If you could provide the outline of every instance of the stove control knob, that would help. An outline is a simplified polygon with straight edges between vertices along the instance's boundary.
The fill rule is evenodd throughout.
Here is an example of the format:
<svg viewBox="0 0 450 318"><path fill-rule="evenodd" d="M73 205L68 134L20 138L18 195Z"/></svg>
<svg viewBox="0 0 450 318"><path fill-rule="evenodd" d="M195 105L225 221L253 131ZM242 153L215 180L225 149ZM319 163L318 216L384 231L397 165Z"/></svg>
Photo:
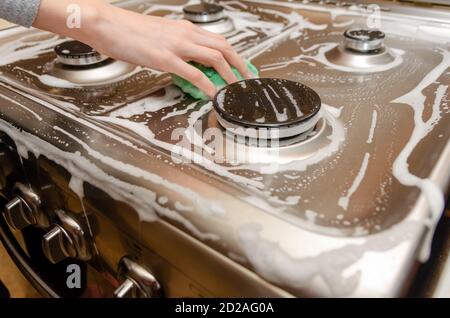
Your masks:
<svg viewBox="0 0 450 318"><path fill-rule="evenodd" d="M20 230L30 225L35 225L36 221L32 214L33 214L31 210L24 200L21 197L17 196L6 204L4 214L7 222L12 229Z"/></svg>
<svg viewBox="0 0 450 318"><path fill-rule="evenodd" d="M55 264L67 258L76 258L85 261L90 260L92 257L91 249L86 235L81 225L72 216L61 210L56 210L55 213L57 217L58 221L48 233L43 236L42 243L43 251L49 261Z"/></svg>
<svg viewBox="0 0 450 318"><path fill-rule="evenodd" d="M76 252L74 244L72 240L66 231L60 225L56 225L46 234L44 236L42 241L42 245L44 253L49 261L54 264L58 263L63 260L70 257L76 257Z"/></svg>
<svg viewBox="0 0 450 318"><path fill-rule="evenodd" d="M385 37L385 33L379 30L362 28L352 28L354 29L349 29L344 32L345 41L344 42L346 49L352 50L361 53L369 53L377 51L383 48L383 41Z"/></svg>
<svg viewBox="0 0 450 318"><path fill-rule="evenodd" d="M10 202L6 204L4 212L5 218L10 226L16 230L20 230L30 225L35 225L39 227L47 227L49 224L47 216L41 209L41 198L34 192L32 188L21 183L17 183L14 187L14 192L16 195Z"/></svg>
<svg viewBox="0 0 450 318"><path fill-rule="evenodd" d="M161 297L161 287L159 283L152 273L149 270L133 261L127 257L123 257L119 263L118 270L118 276L124 279L124 281L121 286L120 285L113 294L118 298L156 298Z"/></svg>

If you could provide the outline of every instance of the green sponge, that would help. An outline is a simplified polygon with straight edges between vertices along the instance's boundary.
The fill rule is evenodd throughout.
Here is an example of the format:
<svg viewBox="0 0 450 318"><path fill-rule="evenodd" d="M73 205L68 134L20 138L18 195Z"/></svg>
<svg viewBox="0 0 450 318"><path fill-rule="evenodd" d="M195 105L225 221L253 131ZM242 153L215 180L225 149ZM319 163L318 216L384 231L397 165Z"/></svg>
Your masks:
<svg viewBox="0 0 450 318"><path fill-rule="evenodd" d="M208 98L206 95L190 82L172 73L172 80L175 85L181 88L182 91L197 99L207 100ZM227 85L225 81L214 69L194 62L190 62L190 64L201 70L216 87L218 89L219 89ZM248 61L246 61L247 65L251 71L255 76L258 76L258 71L256 67ZM244 79L234 67L232 67L232 70L239 80L243 80Z"/></svg>

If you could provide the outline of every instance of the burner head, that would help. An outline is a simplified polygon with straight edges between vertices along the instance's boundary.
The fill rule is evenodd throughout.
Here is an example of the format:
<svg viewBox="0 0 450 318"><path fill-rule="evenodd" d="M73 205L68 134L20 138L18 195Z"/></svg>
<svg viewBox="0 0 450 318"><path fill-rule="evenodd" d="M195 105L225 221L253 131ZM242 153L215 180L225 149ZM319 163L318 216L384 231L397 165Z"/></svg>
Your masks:
<svg viewBox="0 0 450 318"><path fill-rule="evenodd" d="M204 3L193 5L184 7L183 10L185 19L195 23L208 23L217 21L225 18L224 12L224 8L219 5Z"/></svg>
<svg viewBox="0 0 450 318"><path fill-rule="evenodd" d="M351 50L362 53L368 53L372 52L377 51L383 48L383 39L385 38L385 34L380 30L360 28L352 28L354 29L349 29L344 32L345 42L345 47Z"/></svg>
<svg viewBox="0 0 450 318"><path fill-rule="evenodd" d="M76 66L86 66L96 64L106 60L109 58L100 54L94 49L87 45L81 42L72 40L73 41L66 41L56 46L54 50L57 55L57 60L61 63L65 65Z"/></svg>
<svg viewBox="0 0 450 318"><path fill-rule="evenodd" d="M276 132L274 136L281 138L285 138L295 136L303 133L313 128L320 117L319 111L321 107L321 102L320 98L316 92L310 88L300 83L282 79L261 78L246 80L234 83L224 88L217 93L213 101L214 107L218 115L218 119L222 126L228 129L237 127Z"/></svg>

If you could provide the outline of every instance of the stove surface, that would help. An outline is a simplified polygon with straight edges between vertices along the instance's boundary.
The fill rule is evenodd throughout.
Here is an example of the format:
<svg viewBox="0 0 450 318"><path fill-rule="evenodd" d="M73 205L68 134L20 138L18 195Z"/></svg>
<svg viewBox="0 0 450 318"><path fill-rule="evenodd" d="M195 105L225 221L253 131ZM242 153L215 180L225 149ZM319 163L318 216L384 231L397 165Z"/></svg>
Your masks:
<svg viewBox="0 0 450 318"><path fill-rule="evenodd" d="M421 251L423 232L431 233L442 212L450 175L449 157L450 111L448 100L450 77L450 20L445 23L389 12L383 13L381 26L384 36L377 35L370 47L352 46L353 50L346 49L344 32L348 29L363 29L369 17L363 9L312 5L297 1L220 1L237 29L227 36L236 49L258 67L262 78L280 78L301 83L311 88L321 97L321 118L308 134L260 146L235 140L228 135L219 123L211 102L193 100L168 83L168 75L134 66L112 84L102 86L77 84L57 77L50 72L56 58L53 48L64 40L54 35L34 30L11 30L0 35L0 86L3 98L19 100L26 115L20 125L29 133L56 147L54 151L33 138L26 139L2 124L1 129L10 131L17 143L34 152L61 161L82 160L76 166L66 167L74 179L101 187L110 175L119 178L107 185L115 200L128 202L138 213L140 222L159 216L259 274L295 294L301 294L305 288L321 295L357 295L376 270L372 264L393 268L391 272L378 274L391 279L413 265L416 252ZM179 18L183 17L183 0L155 4L144 1L129 1L120 4L142 13ZM385 289L387 295L399 293L398 284ZM380 291L385 287L381 281L368 289ZM1 118L11 116L13 110L6 107ZM100 144L95 142L101 135L111 142ZM186 175L192 176L194 184L180 178ZM89 194L78 191L79 195L89 200ZM343 272L355 267L348 278ZM380 254L390 255L384 264ZM313 280L318 276L325 284ZM396 262L394 253L402 256ZM426 258L426 248L421 255Z"/></svg>

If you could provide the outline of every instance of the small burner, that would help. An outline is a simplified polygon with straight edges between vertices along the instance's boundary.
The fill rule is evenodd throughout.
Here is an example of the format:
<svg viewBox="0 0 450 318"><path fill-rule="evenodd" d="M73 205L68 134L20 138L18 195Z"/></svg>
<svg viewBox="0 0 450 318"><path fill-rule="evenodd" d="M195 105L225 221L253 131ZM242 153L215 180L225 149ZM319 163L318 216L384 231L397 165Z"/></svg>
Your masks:
<svg viewBox="0 0 450 318"><path fill-rule="evenodd" d="M378 30L362 28L347 29L343 34L343 40L341 44L325 52L325 56L328 61L334 65L344 67L344 71L364 73L373 72L381 72L397 66L402 62L401 53L384 45L383 41L385 37L385 33Z"/></svg>
<svg viewBox="0 0 450 318"><path fill-rule="evenodd" d="M225 12L223 7L215 4L203 3L199 4L187 6L183 8L184 18L211 32L221 34L225 34L230 32L234 30L235 28L234 24L231 19L225 16Z"/></svg>
<svg viewBox="0 0 450 318"><path fill-rule="evenodd" d="M57 55L57 60L61 63L65 65L76 66L86 66L96 64L104 61L109 58L100 54L94 49L87 45L81 42L77 41L66 41L56 46L54 50Z"/></svg>
<svg viewBox="0 0 450 318"><path fill-rule="evenodd" d="M199 4L187 6L183 8L184 16L189 21L197 23L205 23L214 22L222 19L225 17L224 12L224 8L221 6L213 4L203 3Z"/></svg>
<svg viewBox="0 0 450 318"><path fill-rule="evenodd" d="M345 46L346 48L357 52L364 53L376 52L383 48L383 39L385 38L385 34L381 31L372 29L358 28L349 29L344 32L345 42Z"/></svg>
<svg viewBox="0 0 450 318"><path fill-rule="evenodd" d="M77 41L66 41L56 46L54 50L57 56L56 62L50 65L48 72L51 75L69 82L76 85L87 86L97 86L105 84L109 84L115 81L119 78L131 72L136 67L127 63L115 60L99 54L96 50L85 44ZM58 87L64 87L68 84L64 82L53 81L53 86Z"/></svg>
<svg viewBox="0 0 450 318"><path fill-rule="evenodd" d="M213 101L214 107L218 115L218 122L231 133L253 138L287 138L299 135L313 128L320 118L321 99L316 92L303 84L282 79L261 78L246 80L234 83L224 88L217 93Z"/></svg>

